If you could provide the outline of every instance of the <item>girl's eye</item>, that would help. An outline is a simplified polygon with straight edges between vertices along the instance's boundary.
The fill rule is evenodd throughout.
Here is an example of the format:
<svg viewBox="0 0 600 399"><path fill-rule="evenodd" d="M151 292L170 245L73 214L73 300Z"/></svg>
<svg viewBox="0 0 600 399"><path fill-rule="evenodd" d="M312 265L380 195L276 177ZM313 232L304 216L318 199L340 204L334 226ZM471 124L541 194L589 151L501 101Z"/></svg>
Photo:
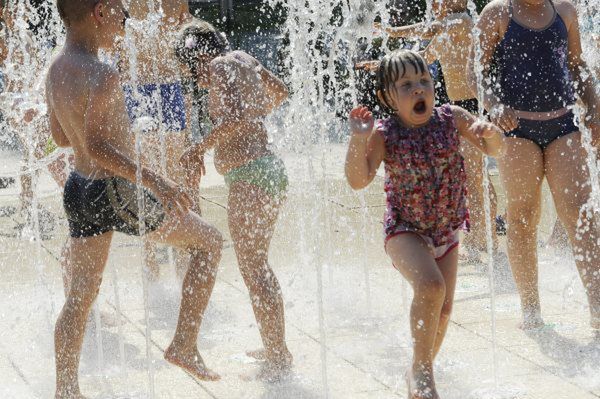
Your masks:
<svg viewBox="0 0 600 399"><path fill-rule="evenodd" d="M411 86L412 85L408 82L406 83L404 83L400 86L403 88L407 88Z"/></svg>
<svg viewBox="0 0 600 399"><path fill-rule="evenodd" d="M428 84L430 82L429 79L422 79L421 82L423 84Z"/></svg>

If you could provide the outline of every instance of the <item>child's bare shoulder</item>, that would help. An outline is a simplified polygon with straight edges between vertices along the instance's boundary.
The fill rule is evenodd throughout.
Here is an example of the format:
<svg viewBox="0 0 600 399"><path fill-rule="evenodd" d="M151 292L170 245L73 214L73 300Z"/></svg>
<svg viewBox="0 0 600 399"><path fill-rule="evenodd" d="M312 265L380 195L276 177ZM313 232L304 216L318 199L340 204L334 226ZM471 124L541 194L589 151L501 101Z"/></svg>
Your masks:
<svg viewBox="0 0 600 399"><path fill-rule="evenodd" d="M508 0L493 0L485 6L481 13L481 17L489 16L490 17L497 17L504 14L509 15L509 9L510 5Z"/></svg>
<svg viewBox="0 0 600 399"><path fill-rule="evenodd" d="M571 1L567 0L555 0L554 4L555 4L556 9L559 14L565 21L568 25L573 22L577 21L577 10L575 6Z"/></svg>

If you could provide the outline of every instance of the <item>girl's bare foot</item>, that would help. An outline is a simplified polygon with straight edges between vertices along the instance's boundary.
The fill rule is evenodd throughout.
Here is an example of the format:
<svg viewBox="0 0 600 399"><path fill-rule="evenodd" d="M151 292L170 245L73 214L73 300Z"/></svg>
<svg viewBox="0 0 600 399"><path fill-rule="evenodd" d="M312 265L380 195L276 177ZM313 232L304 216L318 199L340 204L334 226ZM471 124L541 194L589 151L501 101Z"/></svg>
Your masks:
<svg viewBox="0 0 600 399"><path fill-rule="evenodd" d="M168 362L181 368L186 371L199 380L210 381L216 381L220 379L220 376L216 373L207 368L197 349L183 351L176 349L172 344L165 352L164 357Z"/></svg>
<svg viewBox="0 0 600 399"><path fill-rule="evenodd" d="M523 321L519 324L519 328L525 331L532 331L542 329L545 325L543 320L541 316L541 312L537 310L533 311L523 311Z"/></svg>
<svg viewBox="0 0 600 399"><path fill-rule="evenodd" d="M254 355L263 356L263 362L258 378L264 381L271 382L277 382L288 377L291 371L293 358L291 354L286 348L282 353L278 353L270 355L264 348L262 351L254 351Z"/></svg>
<svg viewBox="0 0 600 399"><path fill-rule="evenodd" d="M55 396L55 399L88 399L80 393L79 389L74 389L76 390L64 390L59 392L57 389Z"/></svg>
<svg viewBox="0 0 600 399"><path fill-rule="evenodd" d="M246 355L256 360L263 361L267 360L267 356L266 351L265 349L257 349L259 350L255 350L246 352Z"/></svg>
<svg viewBox="0 0 600 399"><path fill-rule="evenodd" d="M414 370L406 371L405 377L408 390L408 399L440 399L435 387L433 376L431 371L424 371L415 372Z"/></svg>

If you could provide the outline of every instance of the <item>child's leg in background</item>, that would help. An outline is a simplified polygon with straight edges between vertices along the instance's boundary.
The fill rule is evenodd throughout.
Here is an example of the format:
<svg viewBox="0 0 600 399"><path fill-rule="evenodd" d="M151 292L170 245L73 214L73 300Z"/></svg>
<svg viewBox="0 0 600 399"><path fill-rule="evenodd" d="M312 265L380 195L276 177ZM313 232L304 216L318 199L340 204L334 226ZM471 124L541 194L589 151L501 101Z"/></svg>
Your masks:
<svg viewBox="0 0 600 399"><path fill-rule="evenodd" d="M441 313L446 296L446 285L443 275L428 246L422 238L415 234L409 233L395 236L386 243L386 250L395 266L413 287L414 295L410 313L410 321L413 340L413 364L409 379L409 389L412 395L414 390L424 392L429 390L433 393L432 398L437 398L433 373L433 360Z"/></svg>
<svg viewBox="0 0 600 399"><path fill-rule="evenodd" d="M458 254L459 252L457 247L437 262L438 267L444 279L446 289L444 302L441 310L439 324L434 349L434 359L438 354L446 334L452 311L457 277Z"/></svg>
<svg viewBox="0 0 600 399"><path fill-rule="evenodd" d="M487 252L486 234L486 226L484 202L483 173L488 173L485 169L483 154L479 150L469 143L463 141L461 144L461 152L465 160L465 169L467 176L467 186L471 226L471 234L466 235L463 245L466 250ZM498 240L495 231L496 207L497 209L495 189L491 183L489 185L489 192L491 203L490 222L492 227L493 247L495 252L498 247Z"/></svg>

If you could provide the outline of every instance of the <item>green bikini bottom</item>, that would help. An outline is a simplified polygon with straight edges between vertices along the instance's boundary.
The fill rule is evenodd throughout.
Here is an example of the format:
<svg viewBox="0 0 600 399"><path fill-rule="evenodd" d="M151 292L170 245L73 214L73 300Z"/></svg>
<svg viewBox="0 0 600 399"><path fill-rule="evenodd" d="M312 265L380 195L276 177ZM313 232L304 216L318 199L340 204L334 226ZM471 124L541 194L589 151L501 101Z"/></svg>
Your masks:
<svg viewBox="0 0 600 399"><path fill-rule="evenodd" d="M284 163L277 157L273 155L269 155L254 160L225 174L225 182L229 187L232 183L239 182L245 182L253 185L261 189L274 199L278 199L285 195L289 183Z"/></svg>

